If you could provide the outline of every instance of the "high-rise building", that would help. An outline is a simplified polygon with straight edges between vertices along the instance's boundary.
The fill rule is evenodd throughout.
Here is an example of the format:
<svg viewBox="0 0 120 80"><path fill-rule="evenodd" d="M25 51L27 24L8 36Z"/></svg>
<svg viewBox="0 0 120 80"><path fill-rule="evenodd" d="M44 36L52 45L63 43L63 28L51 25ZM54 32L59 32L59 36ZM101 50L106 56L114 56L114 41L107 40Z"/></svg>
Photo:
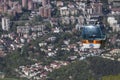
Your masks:
<svg viewBox="0 0 120 80"><path fill-rule="evenodd" d="M3 13L4 11L4 6L2 5L0 5L0 13Z"/></svg>
<svg viewBox="0 0 120 80"><path fill-rule="evenodd" d="M48 15L47 7L45 7L44 10L44 17L47 17Z"/></svg>
<svg viewBox="0 0 120 80"><path fill-rule="evenodd" d="M2 3L2 0L0 0L0 3Z"/></svg>
<svg viewBox="0 0 120 80"><path fill-rule="evenodd" d="M30 0L28 2L28 10L32 10L33 8L33 2L34 1Z"/></svg>
<svg viewBox="0 0 120 80"><path fill-rule="evenodd" d="M22 7L24 7L24 9L27 5L27 0L22 0Z"/></svg>
<svg viewBox="0 0 120 80"><path fill-rule="evenodd" d="M93 13L96 14L102 14L102 3L97 3L93 4Z"/></svg>
<svg viewBox="0 0 120 80"><path fill-rule="evenodd" d="M4 0L4 2L7 2L7 0Z"/></svg>
<svg viewBox="0 0 120 80"><path fill-rule="evenodd" d="M13 7L13 4L11 0L9 0L9 3L8 3L10 7Z"/></svg>
<svg viewBox="0 0 120 80"><path fill-rule="evenodd" d="M50 4L50 0L42 0L42 6L47 6L45 5Z"/></svg>
<svg viewBox="0 0 120 80"><path fill-rule="evenodd" d="M36 9L37 7L37 3L33 2L33 8Z"/></svg>
<svg viewBox="0 0 120 80"><path fill-rule="evenodd" d="M22 13L22 7L19 3L17 6L17 11L16 9L17 13Z"/></svg>
<svg viewBox="0 0 120 80"><path fill-rule="evenodd" d="M47 7L41 7L39 10L39 14L40 12L41 17L51 17L51 8L46 6Z"/></svg>
<svg viewBox="0 0 120 80"><path fill-rule="evenodd" d="M8 5L6 4L4 4L4 12L6 13L8 9Z"/></svg>
<svg viewBox="0 0 120 80"><path fill-rule="evenodd" d="M49 6L47 9L47 17L51 17L51 8Z"/></svg>
<svg viewBox="0 0 120 80"><path fill-rule="evenodd" d="M39 10L40 16L43 17L44 17L44 7L40 7Z"/></svg>
<svg viewBox="0 0 120 80"><path fill-rule="evenodd" d="M5 17L3 18L2 19L2 29L8 31L10 27L10 19L9 19Z"/></svg>

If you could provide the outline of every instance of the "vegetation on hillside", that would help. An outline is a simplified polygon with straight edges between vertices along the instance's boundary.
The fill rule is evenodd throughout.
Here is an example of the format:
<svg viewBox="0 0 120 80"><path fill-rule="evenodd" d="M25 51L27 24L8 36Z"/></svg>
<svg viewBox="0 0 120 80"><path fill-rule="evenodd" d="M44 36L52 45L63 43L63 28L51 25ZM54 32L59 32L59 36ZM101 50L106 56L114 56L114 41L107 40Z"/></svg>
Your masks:
<svg viewBox="0 0 120 80"><path fill-rule="evenodd" d="M118 75L113 75L105 76L101 79L104 80L120 80L120 74Z"/></svg>
<svg viewBox="0 0 120 80"><path fill-rule="evenodd" d="M110 60L101 58L99 57L90 57L86 59L86 60L74 62L71 64L67 66L61 68L57 70L55 70L51 73L49 75L49 79L47 80L95 80L100 79L100 80L103 78L103 80L105 79L106 80L106 77L104 77L102 76L112 75L119 74L120 72L120 62ZM114 80L113 78L112 80Z"/></svg>

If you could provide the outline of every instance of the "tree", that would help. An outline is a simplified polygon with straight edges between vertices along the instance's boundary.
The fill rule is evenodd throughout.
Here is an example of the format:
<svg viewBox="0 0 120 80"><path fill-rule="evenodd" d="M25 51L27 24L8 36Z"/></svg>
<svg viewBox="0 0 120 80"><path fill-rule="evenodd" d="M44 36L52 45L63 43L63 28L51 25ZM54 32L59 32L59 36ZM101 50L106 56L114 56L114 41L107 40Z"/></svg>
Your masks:
<svg viewBox="0 0 120 80"><path fill-rule="evenodd" d="M39 22L43 20L43 18L41 16L37 15L33 17L33 21Z"/></svg>
<svg viewBox="0 0 120 80"><path fill-rule="evenodd" d="M22 14L21 15L19 19L22 20L28 20L29 18L29 14L30 13L26 12Z"/></svg>
<svg viewBox="0 0 120 80"><path fill-rule="evenodd" d="M77 61L78 62L75 62L67 66L61 68L57 70L56 70L49 74L49 78L55 80L94 80L94 77L93 77L91 72L89 71L89 67L88 67L86 62L82 61L81 62Z"/></svg>
<svg viewBox="0 0 120 80"><path fill-rule="evenodd" d="M53 80L71 80L69 79L74 80L99 80L99 79L101 80L102 77L107 75L111 75L118 74L120 73L120 62L116 61L114 61L106 59L99 57L90 57L82 61L76 61L72 63L69 65L62 67L59 69L55 70L51 73L49 73L48 77ZM116 80L115 79L112 79L112 80ZM118 80L120 79L116 79L117 80Z"/></svg>

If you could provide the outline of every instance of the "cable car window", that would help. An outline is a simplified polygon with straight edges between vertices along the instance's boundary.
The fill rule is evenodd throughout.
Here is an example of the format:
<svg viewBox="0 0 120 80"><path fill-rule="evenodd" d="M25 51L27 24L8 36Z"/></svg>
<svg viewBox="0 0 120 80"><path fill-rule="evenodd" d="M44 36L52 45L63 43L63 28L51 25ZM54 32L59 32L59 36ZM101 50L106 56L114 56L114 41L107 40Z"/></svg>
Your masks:
<svg viewBox="0 0 120 80"><path fill-rule="evenodd" d="M100 27L101 26L86 26L84 27L83 28L82 35L83 39L93 40L94 39L102 39L103 37L103 33Z"/></svg>

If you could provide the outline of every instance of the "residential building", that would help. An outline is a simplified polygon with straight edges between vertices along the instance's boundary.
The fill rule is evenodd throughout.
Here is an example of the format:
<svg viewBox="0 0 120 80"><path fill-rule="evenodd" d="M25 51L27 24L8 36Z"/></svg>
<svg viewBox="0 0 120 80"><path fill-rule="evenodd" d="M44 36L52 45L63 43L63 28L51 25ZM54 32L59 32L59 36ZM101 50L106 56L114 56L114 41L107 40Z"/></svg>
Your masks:
<svg viewBox="0 0 120 80"><path fill-rule="evenodd" d="M26 8L27 4L27 0L22 0L22 7Z"/></svg>
<svg viewBox="0 0 120 80"><path fill-rule="evenodd" d="M0 13L3 13L4 12L3 5L0 5Z"/></svg>
<svg viewBox="0 0 120 80"><path fill-rule="evenodd" d="M113 1L112 4L113 7L116 8L120 7L120 1Z"/></svg>
<svg viewBox="0 0 120 80"><path fill-rule="evenodd" d="M10 19L9 19L5 17L3 18L2 19L2 29L8 31L10 27Z"/></svg>
<svg viewBox="0 0 120 80"><path fill-rule="evenodd" d="M47 7L41 7L39 8L39 12L41 17L51 17L51 10L50 6L45 6Z"/></svg>
<svg viewBox="0 0 120 80"><path fill-rule="evenodd" d="M57 7L62 6L64 5L63 1L57 1L56 3Z"/></svg>
<svg viewBox="0 0 120 80"><path fill-rule="evenodd" d="M102 5L104 4L100 3L93 3L93 14L102 14Z"/></svg>
<svg viewBox="0 0 120 80"><path fill-rule="evenodd" d="M63 6L65 7L60 7L60 15L63 16L76 15L78 14L78 10L74 7L69 7Z"/></svg>
<svg viewBox="0 0 120 80"><path fill-rule="evenodd" d="M111 14L115 15L119 15L120 13L120 8L119 7L117 8L112 8L111 10Z"/></svg>
<svg viewBox="0 0 120 80"><path fill-rule="evenodd" d="M60 15L63 16L65 15L66 16L70 15L69 14L68 8L66 7L61 7L60 10Z"/></svg>
<svg viewBox="0 0 120 80"><path fill-rule="evenodd" d="M44 15L44 7L40 7L39 9L39 13L42 18Z"/></svg>
<svg viewBox="0 0 120 80"><path fill-rule="evenodd" d="M28 10L32 10L33 8L33 2L34 1L30 0L28 2Z"/></svg>
<svg viewBox="0 0 120 80"><path fill-rule="evenodd" d="M42 6L46 6L46 5L50 4L50 0L42 0Z"/></svg>

